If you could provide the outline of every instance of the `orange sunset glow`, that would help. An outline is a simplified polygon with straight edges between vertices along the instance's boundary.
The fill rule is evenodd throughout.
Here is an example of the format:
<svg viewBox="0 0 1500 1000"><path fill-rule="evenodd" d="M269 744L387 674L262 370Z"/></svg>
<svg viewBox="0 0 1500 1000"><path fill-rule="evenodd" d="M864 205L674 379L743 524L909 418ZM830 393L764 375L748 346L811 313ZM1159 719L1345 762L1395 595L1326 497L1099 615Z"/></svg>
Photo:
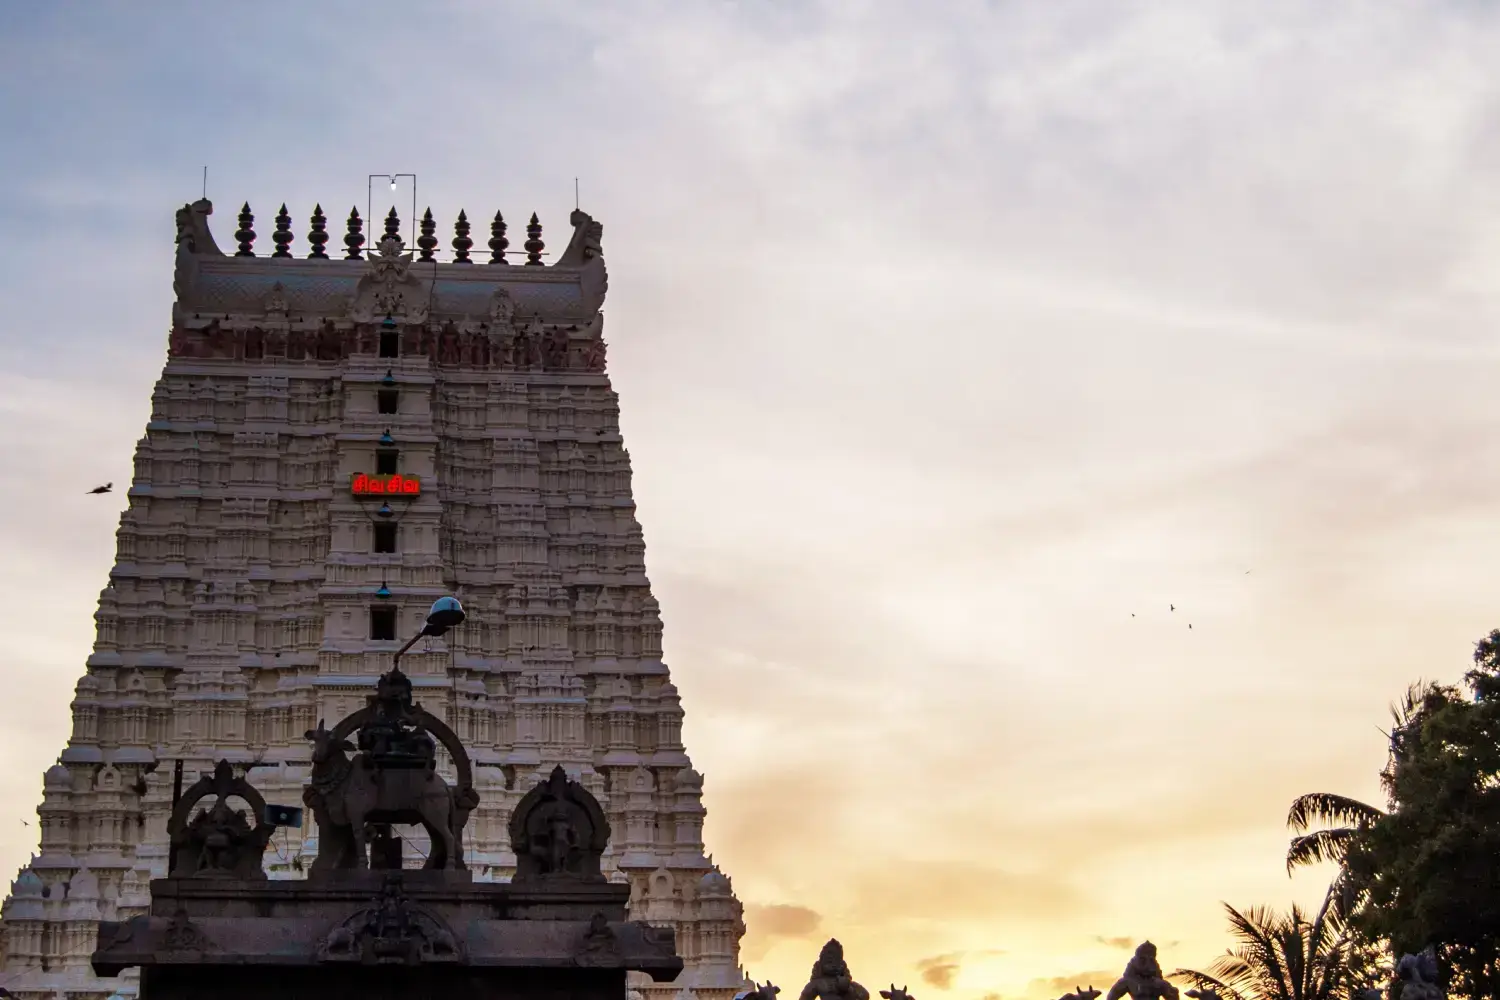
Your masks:
<svg viewBox="0 0 1500 1000"><path fill-rule="evenodd" d="M0 728L0 868L9 880L36 850L41 777L65 745L118 526L172 318L172 211L207 189L225 247L239 203L364 206L367 173L411 169L442 219L501 201L553 221L559 250L575 199L605 227L609 364L668 664L686 714L682 742L704 780L705 844L745 905L744 971L794 999L826 939L843 941L853 976L871 990L906 984L919 1000L1050 1000L1081 985L1109 989L1141 940L1159 945L1164 968L1203 968L1230 943L1222 905L1318 905L1332 869L1286 873L1287 807L1302 792L1333 791L1378 804L1392 703L1418 679L1458 681L1478 639L1500 624L1491 568L1500 562L1500 396L1493 391L1500 354L1500 12L1476 4L959 2L659 3L225 4L207 24L192 4L97 8L75 20L41 4L0 14L5 230L13 250L0 276L5 305L0 610L8 660ZM437 486L371 470L341 492L414 494ZM378 64L396 51L405 69L386 82Z"/></svg>

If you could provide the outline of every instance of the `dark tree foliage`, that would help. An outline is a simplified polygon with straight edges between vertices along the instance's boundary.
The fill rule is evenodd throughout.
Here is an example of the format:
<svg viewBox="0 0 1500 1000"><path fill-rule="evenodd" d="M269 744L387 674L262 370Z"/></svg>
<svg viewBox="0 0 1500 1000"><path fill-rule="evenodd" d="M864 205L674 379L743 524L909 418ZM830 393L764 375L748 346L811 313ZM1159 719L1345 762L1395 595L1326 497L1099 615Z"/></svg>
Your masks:
<svg viewBox="0 0 1500 1000"><path fill-rule="evenodd" d="M1368 940L1387 940L1396 954L1435 947L1451 996L1500 998L1500 633L1498 629L1476 645L1475 668L1466 675L1467 694L1455 686L1427 685L1390 733L1390 757L1381 778L1390 803L1385 814L1362 824L1343 848L1342 866L1350 883L1358 886L1363 897L1350 921Z"/></svg>
<svg viewBox="0 0 1500 1000"><path fill-rule="evenodd" d="M1341 916L1338 904L1340 889L1334 885L1317 913L1309 915L1295 905L1284 915L1260 906L1241 911L1225 903L1234 945L1205 971L1178 969L1172 976L1199 990L1212 990L1226 1000L1348 1000L1362 989L1379 986L1387 975L1381 967L1380 954L1350 932Z"/></svg>

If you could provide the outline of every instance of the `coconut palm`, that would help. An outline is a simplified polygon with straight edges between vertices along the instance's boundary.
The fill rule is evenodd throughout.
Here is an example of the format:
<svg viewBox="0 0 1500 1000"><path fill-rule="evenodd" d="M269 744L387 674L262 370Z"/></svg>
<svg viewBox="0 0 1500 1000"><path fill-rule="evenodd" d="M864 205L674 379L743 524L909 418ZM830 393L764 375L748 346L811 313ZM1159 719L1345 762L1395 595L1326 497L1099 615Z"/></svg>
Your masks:
<svg viewBox="0 0 1500 1000"><path fill-rule="evenodd" d="M1211 990L1227 1000L1347 1000L1359 987L1372 985L1365 951L1351 935L1335 903L1337 892L1332 887L1319 910L1311 919L1295 904L1285 915L1260 906L1241 911L1225 903L1235 945L1211 964L1206 972L1179 969L1171 975L1201 991Z"/></svg>
<svg viewBox="0 0 1500 1000"><path fill-rule="evenodd" d="M1351 846L1360 832L1367 829L1385 815L1384 811L1354 799L1330 793L1306 793L1293 801L1286 823L1294 834L1287 851L1286 864L1289 875L1295 868L1327 862L1339 864L1339 870L1329 891L1333 907L1341 919L1349 917L1364 900L1366 890L1344 864Z"/></svg>
<svg viewBox="0 0 1500 1000"><path fill-rule="evenodd" d="M1351 847L1360 832L1372 826L1387 814L1379 808L1345 796L1319 792L1298 796L1289 810L1287 824L1294 834L1287 851L1286 864L1289 875L1295 868L1327 862L1339 864L1339 873L1330 889L1336 911L1341 919L1346 919L1357 910L1367 896L1366 887L1349 870L1345 863ZM1397 752L1401 740L1433 688L1430 684L1421 683L1410 686L1401 702L1391 707L1393 727L1389 734L1392 756Z"/></svg>

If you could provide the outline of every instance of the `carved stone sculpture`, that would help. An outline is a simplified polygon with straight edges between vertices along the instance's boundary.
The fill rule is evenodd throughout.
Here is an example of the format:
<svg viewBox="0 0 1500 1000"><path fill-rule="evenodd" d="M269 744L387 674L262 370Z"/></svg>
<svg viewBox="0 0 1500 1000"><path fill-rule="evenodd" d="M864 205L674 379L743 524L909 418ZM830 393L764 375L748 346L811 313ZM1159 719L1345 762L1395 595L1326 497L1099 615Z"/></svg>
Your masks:
<svg viewBox="0 0 1500 1000"><path fill-rule="evenodd" d="M551 773L547 781L540 783L524 796L512 815L509 828L512 849L517 859L514 881L519 883L534 879L566 878L592 882L607 882L600 868L600 858L607 844L610 833L609 823L597 801L582 785L569 779L560 764Z"/></svg>
<svg viewBox="0 0 1500 1000"><path fill-rule="evenodd" d="M352 913L329 932L318 951L318 961L325 963L363 963L412 965L430 963L457 963L463 961L457 938L443 920L427 909L409 901L404 894L400 876L393 875L386 878L379 896L373 903Z"/></svg>
<svg viewBox="0 0 1500 1000"><path fill-rule="evenodd" d="M1401 983L1400 1000L1444 1000L1444 993L1439 983L1439 971L1434 951L1429 948L1420 953L1404 955L1397 964L1397 978Z"/></svg>
<svg viewBox="0 0 1500 1000"><path fill-rule="evenodd" d="M174 877L220 878L264 880L262 859L274 827L264 822L264 798L242 777L236 777L229 762L221 759L211 775L204 775L185 792L174 809L168 823L171 844L176 850L176 863L170 874ZM232 796L244 800L254 812L256 823L252 828L243 811L231 808L228 801ZM193 809L210 794L216 798L212 806L194 816Z"/></svg>
<svg viewBox="0 0 1500 1000"><path fill-rule="evenodd" d="M591 919L589 925L575 950L574 963L582 967L616 967L622 962L622 951L618 939L609 926L608 920L602 912L596 912Z"/></svg>
<svg viewBox="0 0 1500 1000"><path fill-rule="evenodd" d="M1107 1000L1119 1000L1127 995L1133 1000L1178 1000L1179 990L1164 978L1157 957L1157 947L1148 941L1138 947L1120 979L1112 986L1107 995Z"/></svg>
<svg viewBox="0 0 1500 1000"><path fill-rule="evenodd" d="M800 1000L870 1000L868 991L853 979L845 960L841 942L831 938L822 949L812 969L809 981L800 994Z"/></svg>
<svg viewBox="0 0 1500 1000"><path fill-rule="evenodd" d="M363 869L368 867L367 823L421 823L431 839L432 847L425 868L455 867L455 840L452 828L454 801L452 792L440 776L428 769L377 766L372 756L362 753L351 760L346 754L355 748L346 740L333 738L320 719L319 727L305 734L313 744L311 781L304 794L304 802L312 809L319 829L320 849L311 869L312 875L339 868Z"/></svg>
<svg viewBox="0 0 1500 1000"><path fill-rule="evenodd" d="M914 1000L907 990L906 985L898 988L891 984L890 990L879 990L880 997L884 1000Z"/></svg>
<svg viewBox="0 0 1500 1000"><path fill-rule="evenodd" d="M751 981L749 990L738 996L736 1000L777 1000L777 995L781 992L780 988L767 981L766 983L757 985L754 981Z"/></svg>
<svg viewBox="0 0 1500 1000"><path fill-rule="evenodd" d="M1064 995L1060 1000L1094 1000L1101 995L1101 991L1094 989L1091 985L1087 988L1079 987L1075 987L1075 991Z"/></svg>

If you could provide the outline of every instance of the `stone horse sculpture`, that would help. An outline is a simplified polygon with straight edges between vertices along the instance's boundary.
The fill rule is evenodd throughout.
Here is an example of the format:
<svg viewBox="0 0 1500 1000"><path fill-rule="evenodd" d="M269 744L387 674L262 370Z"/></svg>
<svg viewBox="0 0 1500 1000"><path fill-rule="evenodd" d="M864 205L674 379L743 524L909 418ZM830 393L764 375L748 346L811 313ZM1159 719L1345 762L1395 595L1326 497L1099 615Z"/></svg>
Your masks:
<svg viewBox="0 0 1500 1000"><path fill-rule="evenodd" d="M305 737L313 743L311 780L302 797L313 813L319 830L319 852L310 869L313 875L336 869L364 869L368 867L366 823L420 823L430 836L431 848L424 869L458 868L462 863L457 849L455 795L433 767L381 767L367 751L348 757L355 747L326 728L321 718L316 729L307 731Z"/></svg>

